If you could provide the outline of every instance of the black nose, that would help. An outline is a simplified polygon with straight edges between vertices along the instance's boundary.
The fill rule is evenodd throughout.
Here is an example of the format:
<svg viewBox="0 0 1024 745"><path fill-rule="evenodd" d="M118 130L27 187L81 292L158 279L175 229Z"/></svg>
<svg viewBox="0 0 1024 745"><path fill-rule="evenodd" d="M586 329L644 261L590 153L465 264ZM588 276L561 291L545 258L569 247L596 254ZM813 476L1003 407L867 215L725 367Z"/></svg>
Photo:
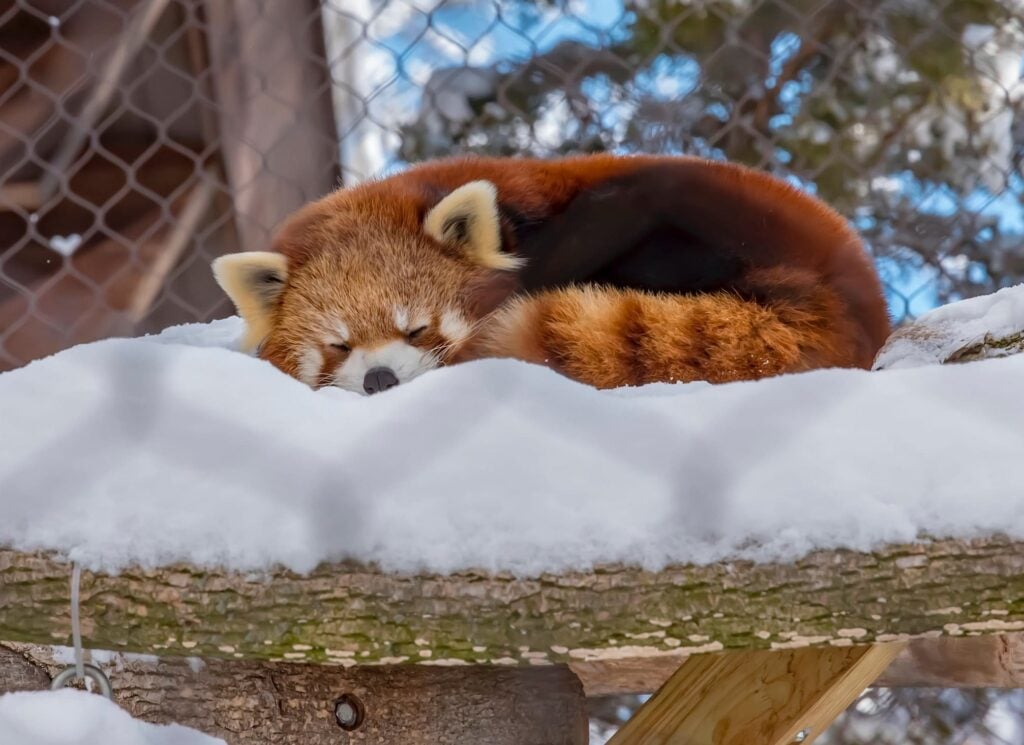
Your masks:
<svg viewBox="0 0 1024 745"><path fill-rule="evenodd" d="M399 384L399 380L391 369L384 367L378 367L370 370L365 374L363 386L366 394L374 394L394 387Z"/></svg>

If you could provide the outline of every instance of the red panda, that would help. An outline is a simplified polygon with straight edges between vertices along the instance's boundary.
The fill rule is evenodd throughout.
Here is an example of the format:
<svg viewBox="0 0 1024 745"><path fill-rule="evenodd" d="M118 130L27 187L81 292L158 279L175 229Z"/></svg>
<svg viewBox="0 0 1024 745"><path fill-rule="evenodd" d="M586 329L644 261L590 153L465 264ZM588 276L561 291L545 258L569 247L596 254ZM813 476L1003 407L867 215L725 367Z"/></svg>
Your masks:
<svg viewBox="0 0 1024 745"><path fill-rule="evenodd" d="M386 390L437 366L482 357L511 357L546 365L579 381L603 388L660 381L734 381L823 367L868 367L891 330L880 283L871 261L852 227L821 201L769 175L732 164L687 157L593 155L556 160L463 158L424 163L397 175L337 191L298 211L279 231L271 251L227 255L214 261L214 274L246 322L246 344L283 371L314 387L333 385L369 394Z"/></svg>

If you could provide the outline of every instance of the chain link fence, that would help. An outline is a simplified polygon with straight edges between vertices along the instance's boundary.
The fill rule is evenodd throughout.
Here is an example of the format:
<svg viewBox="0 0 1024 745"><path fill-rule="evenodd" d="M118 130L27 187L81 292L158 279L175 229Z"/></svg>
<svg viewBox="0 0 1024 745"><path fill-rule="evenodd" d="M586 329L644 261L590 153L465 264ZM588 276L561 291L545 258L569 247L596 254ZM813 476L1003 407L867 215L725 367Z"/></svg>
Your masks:
<svg viewBox="0 0 1024 745"><path fill-rule="evenodd" d="M948 300L984 293L1024 280L1024 83L1024 1L1012 0L140 0L0 0L0 371L78 343L222 317L231 310L208 270L211 259L224 253L265 248L273 228L291 211L335 187L400 169L408 162L465 152L548 156L594 151L683 153L735 160L773 172L833 204L858 227L879 262L894 319L904 320ZM970 697L873 694L831 730L827 742L1008 742L991 723L1021 711L1021 699L982 692ZM612 730L631 703L618 701L595 721ZM908 716L921 732L906 740Z"/></svg>
<svg viewBox="0 0 1024 745"><path fill-rule="evenodd" d="M207 271L210 259L229 251L263 248L273 227L290 211L339 184L393 171L407 162L461 152L552 155L585 151L688 153L736 160L769 170L823 197L855 222L878 259L896 321L945 301L1019 282L1024 274L1022 180L1024 20L1021 0L536 0L224 0L4 0L0 5L0 367L14 367L69 345L110 335L148 332L174 323L209 320L230 311Z"/></svg>
<svg viewBox="0 0 1024 745"><path fill-rule="evenodd" d="M1020 723L1024 718L1024 690L916 688L889 689L874 688L866 691L814 741L822 745L1020 745L1024 740ZM604 745L648 697L644 696L610 696L589 699L591 745Z"/></svg>

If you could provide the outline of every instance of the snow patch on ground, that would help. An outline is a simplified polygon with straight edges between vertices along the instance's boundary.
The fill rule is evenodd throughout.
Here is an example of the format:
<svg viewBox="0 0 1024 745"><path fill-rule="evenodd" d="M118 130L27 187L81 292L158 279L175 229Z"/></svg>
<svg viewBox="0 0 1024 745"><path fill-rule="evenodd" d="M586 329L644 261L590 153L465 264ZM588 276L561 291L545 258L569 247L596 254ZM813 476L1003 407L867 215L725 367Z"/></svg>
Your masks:
<svg viewBox="0 0 1024 745"><path fill-rule="evenodd" d="M128 713L104 697L72 689L64 689L57 691L22 692L0 695L0 741L6 745L225 745L224 741L178 725L156 725L133 719Z"/></svg>
<svg viewBox="0 0 1024 745"><path fill-rule="evenodd" d="M155 566L180 561L250 570L278 565L306 572L322 561L352 558L403 571L505 570L526 575L618 562L654 568L677 562L705 563L727 558L791 559L816 548L867 548L926 535L969 537L999 532L1024 539L1024 493L1015 464L1024 450L1023 355L962 365L876 372L828 370L731 385L662 385L603 392L569 381L546 369L512 361L492 360L444 368L373 398L335 389L313 391L260 360L232 351L241 327L234 319L205 326L178 327L155 337L86 344L0 376L0 546L55 550L90 567L115 570L133 563Z"/></svg>
<svg viewBox="0 0 1024 745"><path fill-rule="evenodd" d="M942 363L959 351L982 343L986 338L995 340L1024 332L1024 285L1017 285L991 294L954 303L934 309L896 331L880 352L875 362L875 369L909 368Z"/></svg>

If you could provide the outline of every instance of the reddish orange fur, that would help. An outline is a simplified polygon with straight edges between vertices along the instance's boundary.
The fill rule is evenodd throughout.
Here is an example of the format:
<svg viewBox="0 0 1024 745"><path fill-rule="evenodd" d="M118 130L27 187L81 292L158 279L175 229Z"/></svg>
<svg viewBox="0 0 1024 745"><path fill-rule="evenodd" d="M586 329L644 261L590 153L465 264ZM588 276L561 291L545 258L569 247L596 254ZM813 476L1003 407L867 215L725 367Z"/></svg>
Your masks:
<svg viewBox="0 0 1024 745"><path fill-rule="evenodd" d="M454 305L469 318L480 317L478 287L495 288L494 275L422 233L425 213L453 188L481 178L496 185L501 202L527 221L541 221L562 211L579 192L652 164L676 163L700 166L708 184L728 191L736 220L757 219L770 239L736 286L759 299L755 301L727 291L675 296L609 288L568 288L517 299L499 309L473 344L446 356L446 361L483 356L508 356L548 365L571 377L601 387L679 380L730 381L829 366L868 368L890 330L878 277L856 234L842 218L818 200L770 176L733 165L687 158L595 156L548 161L476 158L425 163L396 176L340 190L306 207L288 222L274 246L288 257L289 277L261 355L295 376L297 348L320 322L319 318L340 308L366 325L363 335L388 334L382 299L399 291L437 311ZM516 250L513 225L503 225L505 247Z"/></svg>

